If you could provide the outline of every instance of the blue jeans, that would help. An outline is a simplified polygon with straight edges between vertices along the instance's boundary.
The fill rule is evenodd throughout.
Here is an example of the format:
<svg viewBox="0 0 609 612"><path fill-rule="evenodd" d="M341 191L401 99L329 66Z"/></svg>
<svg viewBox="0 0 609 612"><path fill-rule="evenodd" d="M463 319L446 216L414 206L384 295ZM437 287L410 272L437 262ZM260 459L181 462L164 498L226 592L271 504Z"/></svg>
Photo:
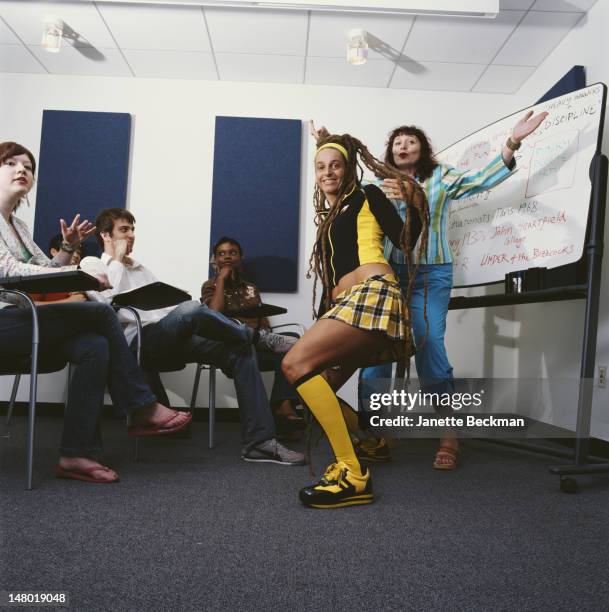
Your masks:
<svg viewBox="0 0 609 612"><path fill-rule="evenodd" d="M415 361L417 373L422 390L441 394L454 392L453 369L448 359L444 342L446 329L446 321L453 279L453 268L450 264L439 264L420 265L412 288L411 313L416 350ZM362 408L366 405L372 392L381 390L372 385L372 379L391 379L391 364L384 364L360 370L358 391L359 399L359 415L364 416ZM401 287L405 295L408 282L408 265L391 262L399 279ZM427 317L429 325L429 331L426 338L426 326L424 317L425 281L427 281ZM360 426L368 422L360 420Z"/></svg>
<svg viewBox="0 0 609 612"><path fill-rule="evenodd" d="M233 377L241 419L243 451L247 451L257 444L275 437L275 426L263 382L261 378L255 349L252 344L253 330L245 325L236 322L196 301L189 301L181 304L157 323L146 326L143 331L142 350L142 365L148 372L156 373L155 365L162 371L164 363L196 363L200 362L219 367L226 374ZM160 379L153 386L160 384Z"/></svg>
<svg viewBox="0 0 609 612"><path fill-rule="evenodd" d="M154 403L157 399L147 384L126 342L122 328L112 308L102 303L86 302L78 303L50 304L38 307L38 316L40 327L40 355L43 362L45 355L58 355L73 365L73 373L60 448L61 455L78 457L91 455L101 449L101 440L99 434L99 421L103 407L104 392L107 384L114 404L125 414ZM6 308L0 311L0 358L28 357L31 349L31 316L29 310L18 308Z"/></svg>

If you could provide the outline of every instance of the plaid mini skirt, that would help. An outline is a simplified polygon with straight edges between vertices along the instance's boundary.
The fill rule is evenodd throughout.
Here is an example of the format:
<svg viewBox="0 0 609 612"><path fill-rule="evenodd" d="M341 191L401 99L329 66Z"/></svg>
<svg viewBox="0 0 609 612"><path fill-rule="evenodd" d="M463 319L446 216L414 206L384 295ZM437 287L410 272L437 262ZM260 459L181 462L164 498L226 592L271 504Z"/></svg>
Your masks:
<svg viewBox="0 0 609 612"><path fill-rule="evenodd" d="M393 274L374 275L342 292L335 298L333 307L320 318L335 319L361 329L383 332L387 336L388 346L381 354L371 356L370 362L365 366L409 359L412 355L408 354L407 345L412 346L412 331L405 301L398 281Z"/></svg>

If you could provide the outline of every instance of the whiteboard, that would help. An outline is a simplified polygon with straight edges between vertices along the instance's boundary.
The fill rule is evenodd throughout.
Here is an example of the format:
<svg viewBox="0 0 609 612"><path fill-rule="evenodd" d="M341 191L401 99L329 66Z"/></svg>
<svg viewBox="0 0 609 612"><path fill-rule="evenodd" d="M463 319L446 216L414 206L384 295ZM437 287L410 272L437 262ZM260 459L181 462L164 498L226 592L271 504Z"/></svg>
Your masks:
<svg viewBox="0 0 609 612"><path fill-rule="evenodd" d="M436 159L461 170L482 168L499 153L517 121L529 110L550 112L538 129L525 139L515 155L517 171L494 189L449 203L448 237L453 255L455 286L466 286L503 281L506 273L536 267L552 268L578 261L583 252L591 190L589 171L591 161L600 148L607 86L601 83L592 85L519 111L479 130L439 153Z"/></svg>

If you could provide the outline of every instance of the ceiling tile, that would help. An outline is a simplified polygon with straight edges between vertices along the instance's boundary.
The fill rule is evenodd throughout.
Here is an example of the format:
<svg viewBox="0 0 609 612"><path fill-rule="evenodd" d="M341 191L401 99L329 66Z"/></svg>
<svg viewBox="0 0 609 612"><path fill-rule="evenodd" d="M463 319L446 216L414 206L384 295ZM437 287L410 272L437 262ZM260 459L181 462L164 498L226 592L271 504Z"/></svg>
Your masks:
<svg viewBox="0 0 609 612"><path fill-rule="evenodd" d="M367 31L370 50L369 57L374 58L391 57L395 60L399 59L402 48L412 25L414 18L410 17L391 17L384 15L361 15L317 12L313 12L310 19L308 56L333 57L346 57L346 53L349 30L359 28Z"/></svg>
<svg viewBox="0 0 609 612"><path fill-rule="evenodd" d="M231 10L206 8L205 12L209 28L212 47L217 53L238 53L292 55L304 56L306 48L307 25L308 19L307 13L303 11L285 11L230 9Z"/></svg>
<svg viewBox="0 0 609 612"><path fill-rule="evenodd" d="M477 83L473 90L474 92L489 93L500 93L511 94L517 92L520 88L536 69L536 67L518 66L510 66L490 65Z"/></svg>
<svg viewBox="0 0 609 612"><path fill-rule="evenodd" d="M527 10L531 7L535 0L500 0L500 10Z"/></svg>
<svg viewBox="0 0 609 612"><path fill-rule="evenodd" d="M407 42L404 52L405 60L468 63L489 63L524 15L521 11L502 12L495 20L430 17L424 17L417 19ZM526 47L521 53L526 56Z"/></svg>
<svg viewBox="0 0 609 612"><path fill-rule="evenodd" d="M123 52L136 77L192 79L217 80L217 74L212 54L203 52L189 51L124 50Z"/></svg>
<svg viewBox="0 0 609 612"><path fill-rule="evenodd" d="M126 49L140 49L204 51L208 52L211 50L203 13L200 7L173 6L140 6L119 4L115 5L99 4L99 8L119 47Z"/></svg>
<svg viewBox="0 0 609 612"><path fill-rule="evenodd" d="M17 45L0 45L0 72L21 73L47 73L40 64L22 44Z"/></svg>
<svg viewBox="0 0 609 612"><path fill-rule="evenodd" d="M395 89L411 89L457 91L470 91L472 87L483 71L486 66L475 64L439 63L400 61L390 86Z"/></svg>
<svg viewBox="0 0 609 612"><path fill-rule="evenodd" d="M22 43L9 28L1 19L0 21L0 44L13 44L17 45Z"/></svg>
<svg viewBox="0 0 609 612"><path fill-rule="evenodd" d="M567 13L529 12L494 60L492 64L515 65L539 65L575 25L582 18L582 13Z"/></svg>
<svg viewBox="0 0 609 612"><path fill-rule="evenodd" d="M369 60L365 65L355 66L350 64L343 58L332 58L311 57L307 59L306 84L370 87L386 87L395 66L393 62L386 60Z"/></svg>
<svg viewBox="0 0 609 612"><path fill-rule="evenodd" d="M94 50L95 55L91 58L84 54L89 51L64 45L59 53L50 53L39 46L31 46L30 48L48 70L53 74L65 74L99 76L133 76L119 51L115 49Z"/></svg>
<svg viewBox="0 0 609 612"><path fill-rule="evenodd" d="M595 4L597 0L538 0L532 5L532 10L537 11L574 12L586 12Z"/></svg>
<svg viewBox="0 0 609 612"><path fill-rule="evenodd" d="M40 45L43 31L45 16L52 14L61 19L85 41L96 48L115 48L115 44L98 12L92 3L83 3L69 2L57 4L52 4L48 2L27 2L12 0L1 0L0 5L0 14L24 42L29 45Z"/></svg>
<svg viewBox="0 0 609 612"><path fill-rule="evenodd" d="M304 57L272 55L261 55L230 53L216 53L216 60L221 81L273 82L294 83L302 83L304 74Z"/></svg>

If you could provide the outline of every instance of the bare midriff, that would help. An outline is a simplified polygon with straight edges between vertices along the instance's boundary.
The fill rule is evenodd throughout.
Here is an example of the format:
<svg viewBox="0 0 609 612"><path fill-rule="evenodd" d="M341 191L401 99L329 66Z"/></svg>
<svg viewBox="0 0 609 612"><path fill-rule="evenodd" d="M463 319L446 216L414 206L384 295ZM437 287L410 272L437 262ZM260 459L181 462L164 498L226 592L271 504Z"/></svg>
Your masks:
<svg viewBox="0 0 609 612"><path fill-rule="evenodd" d="M362 265L342 277L338 283L334 288L332 292L332 299L335 299L341 292L349 290L354 285L363 282L368 278L375 275L380 275L395 274L392 268L388 264L378 263L371 263Z"/></svg>

